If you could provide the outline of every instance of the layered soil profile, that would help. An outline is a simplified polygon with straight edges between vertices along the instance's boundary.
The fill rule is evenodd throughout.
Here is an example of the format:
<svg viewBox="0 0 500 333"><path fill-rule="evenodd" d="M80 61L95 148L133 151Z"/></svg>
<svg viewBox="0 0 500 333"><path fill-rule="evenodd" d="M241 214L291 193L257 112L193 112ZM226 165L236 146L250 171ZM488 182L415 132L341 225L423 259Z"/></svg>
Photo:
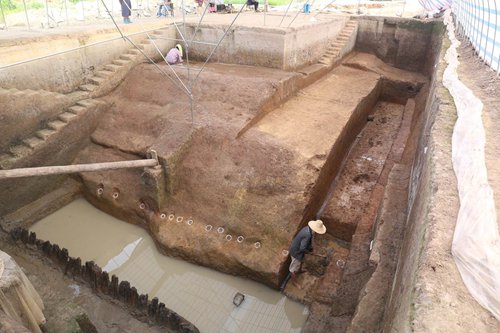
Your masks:
<svg viewBox="0 0 500 333"><path fill-rule="evenodd" d="M76 161L80 163L101 160L131 159L144 155L148 149L154 149L167 167L163 188L155 187L141 171L82 174L87 199L99 208L127 221L145 226L166 253L229 273L245 276L277 288L281 278L279 272L287 258L286 251L291 240L303 221L321 206L346 154L381 96L391 96L389 81L395 86L403 86L408 96L414 95L426 81L423 76L391 68L373 56L358 54L351 56L350 62L333 70L329 75L301 91L298 95L267 115L241 137L235 138L238 132L273 94L273 82L289 78L292 74L277 70L231 65L210 65L197 88L193 124L187 99L172 93L175 88L159 76L151 65L141 65L132 70L122 85L112 94L104 98L112 107L102 116L97 129L91 136L92 144L80 153ZM326 222L332 236L349 241L349 236L339 237L340 228L327 218ZM116 200L110 195L115 192L121 194ZM104 188L104 194L98 194L97 188ZM399 127L397 121L391 122L391 126ZM374 69L364 69L371 64Z"/></svg>
<svg viewBox="0 0 500 333"><path fill-rule="evenodd" d="M441 46L441 24L393 18L343 18L329 26L323 21L320 28L332 35L340 34L346 21L355 22L351 42L357 44L329 64L311 62L332 51L324 45L307 59L307 50L292 47L286 41L304 38L297 29L288 36L285 30L275 29L261 43L277 38L284 43L275 46L255 62L247 61L260 45L238 53L236 36L244 36L251 28L239 29L226 48L220 50L219 59L231 58L234 64L208 63L193 89L194 103L171 81L157 70L170 71L167 65L129 62L114 86L109 86L105 93L85 96L97 103L80 127L68 127L65 132L71 147L62 139L52 146L47 163L70 160L73 164L142 159L157 153L160 165L152 168L80 173L62 187L63 177L54 177L47 190L58 189L24 207L24 203L38 198L44 181L5 182L19 202L0 210L11 213L1 221L6 231L17 224L28 228L37 218L81 195L95 207L122 220L145 228L161 253L230 274L245 277L277 289L288 272L289 246L296 233L312 219L322 218L328 233L314 238L314 254L306 255L302 266L307 271L282 290L286 296L306 304L311 311L303 332L346 332L379 331L409 326L414 286L408 279L417 270L426 224L418 224L427 211L426 202L431 189L420 187L432 182L431 161L426 155L429 137L440 101L436 96L436 68ZM204 65L193 60L202 60L208 49L198 46L188 69L178 66L177 74L185 83L192 79ZM61 106L73 105L76 94L54 94ZM56 114L42 103L37 116L45 122ZM24 142L28 137L16 137L15 129L3 126L13 143ZM222 31L219 26L206 26L201 33L215 37ZM34 184L38 192L29 193L28 185L16 191L16 184ZM28 133L37 127L36 121L22 124ZM24 99L22 92L9 105L13 108ZM31 156L38 162L45 151L39 151ZM31 209L40 212L26 219L26 212ZM55 193L65 186L72 187L68 193ZM322 38L315 38L309 45L323 44ZM3 143L0 148L8 150L11 144ZM239 60L252 65L236 64Z"/></svg>

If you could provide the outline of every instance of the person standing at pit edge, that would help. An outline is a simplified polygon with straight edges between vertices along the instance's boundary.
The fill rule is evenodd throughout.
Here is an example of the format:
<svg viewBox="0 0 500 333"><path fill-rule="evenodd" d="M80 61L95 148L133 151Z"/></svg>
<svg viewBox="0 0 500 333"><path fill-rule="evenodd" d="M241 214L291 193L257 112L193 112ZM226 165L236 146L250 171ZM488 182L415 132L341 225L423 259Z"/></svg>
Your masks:
<svg viewBox="0 0 500 333"><path fill-rule="evenodd" d="M254 7L255 12L259 11L258 10L259 2L256 0L247 0L246 5L249 7L253 5Z"/></svg>
<svg viewBox="0 0 500 333"><path fill-rule="evenodd" d="M308 225L301 229L292 242L289 251L291 258L291 263L289 267L289 271L291 275L291 281L294 286L301 289L296 280L296 277L300 270L305 252L313 252L312 242L313 244L313 237L315 233L320 234L325 234L326 228L321 220L312 220L308 222Z"/></svg>
<svg viewBox="0 0 500 333"><path fill-rule="evenodd" d="M132 23L129 18L131 14L131 0L119 0L121 7L121 11L123 19L123 23L128 24Z"/></svg>

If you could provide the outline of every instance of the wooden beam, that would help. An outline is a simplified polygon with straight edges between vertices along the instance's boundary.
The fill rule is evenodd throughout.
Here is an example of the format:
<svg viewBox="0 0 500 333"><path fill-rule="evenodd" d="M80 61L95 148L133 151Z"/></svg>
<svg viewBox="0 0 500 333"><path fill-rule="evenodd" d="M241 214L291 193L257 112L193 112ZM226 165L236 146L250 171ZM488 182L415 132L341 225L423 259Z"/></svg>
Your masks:
<svg viewBox="0 0 500 333"><path fill-rule="evenodd" d="M0 170L0 179L15 178L37 176L60 174L64 174L84 172L92 172L109 170L130 168L153 167L158 165L158 161L154 158L152 159L136 160L111 162L84 164L80 164L60 166L50 166L42 167L24 168L5 170Z"/></svg>

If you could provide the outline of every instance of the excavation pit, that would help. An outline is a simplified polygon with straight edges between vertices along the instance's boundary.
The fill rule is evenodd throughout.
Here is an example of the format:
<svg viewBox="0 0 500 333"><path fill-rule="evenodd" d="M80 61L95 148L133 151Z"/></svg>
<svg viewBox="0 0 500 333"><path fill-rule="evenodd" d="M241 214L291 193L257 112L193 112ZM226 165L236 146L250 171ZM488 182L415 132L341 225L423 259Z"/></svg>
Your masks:
<svg viewBox="0 0 500 333"><path fill-rule="evenodd" d="M209 46L195 43L190 50L190 65L173 67L182 82L193 82L198 72L204 69L192 89L193 102L180 88L161 73L172 70L156 54L157 65L144 62L135 51L115 42L90 47L83 60L94 67L83 71L67 62L70 56L57 56L68 78L59 82L43 71L38 80L27 80L28 74L46 61L0 71L0 87L0 96L7 104L0 164L3 169L43 165L94 163L98 161L129 161L150 157L151 150L157 154L160 166L110 171L83 172L76 175L0 181L5 188L0 199L10 203L1 207L3 229L32 228L37 237L67 248L70 256L93 262L109 273L116 273L126 291L132 284L138 293L148 293L153 309L162 304L194 324L202 332L226 330L233 332L275 331L280 326L283 332L345 332L349 327L377 329L400 325L395 298L389 305L367 306L372 299L384 300L407 285L391 284L396 278L396 264L412 263L410 245L402 240L412 238L412 221L408 214L414 201L420 202L419 177L430 166L424 163L428 137L436 106L436 73L441 55L442 23L412 20L331 15L317 23L308 22L291 28L255 27L247 21L231 31L231 35L204 68L203 59L211 52ZM290 284L284 290L286 298L267 288L277 289L287 273L291 239L308 221L317 218L324 220L328 234L315 238L315 256L306 255L303 266L307 272L298 278L299 289ZM65 212L88 203L106 213L77 233L80 240L102 237L89 249L89 240L74 249L69 235L85 222L59 220L56 233L49 225ZM38 108L31 119L14 129L14 110L33 107L25 97L58 102ZM172 25L153 34L161 49L166 52L180 36ZM196 31L201 41L214 41L224 33L225 24L206 23ZM198 265L172 280L184 262L163 264L169 255ZM226 297L219 303L202 303L211 297L206 291ZM199 265L240 277L231 283L228 276L204 268L198 276ZM118 218L109 230L97 232L111 216ZM231 302L238 291L246 297L237 309ZM140 48L153 57L155 50L146 40ZM280 313L266 319L258 311ZM188 35L193 34L197 24L187 24ZM199 302L197 311L185 304ZM51 217L33 224L58 209ZM51 91L44 94L33 93L42 89ZM219 289L216 280L226 280ZM139 41L146 36L138 34L134 40ZM258 331L253 325L260 320Z"/></svg>

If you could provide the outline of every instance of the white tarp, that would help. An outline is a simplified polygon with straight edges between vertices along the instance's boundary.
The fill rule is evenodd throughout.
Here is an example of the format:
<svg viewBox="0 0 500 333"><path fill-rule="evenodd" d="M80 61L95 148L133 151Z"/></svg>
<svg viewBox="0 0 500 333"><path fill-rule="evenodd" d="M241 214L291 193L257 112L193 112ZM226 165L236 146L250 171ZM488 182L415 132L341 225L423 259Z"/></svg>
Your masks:
<svg viewBox="0 0 500 333"><path fill-rule="evenodd" d="M443 82L453 96L457 111L458 118L454 128L452 139L452 160L457 180L460 202L460 206L452 246L452 251L457 266L464 282L469 291L478 302L500 320L500 241L495 207L492 190L488 183L485 159L485 133L481 116L483 105L481 101L458 79L457 70L459 64L457 56L457 48L460 43L456 38L451 13L447 10L445 20L451 45L446 54L445 58L448 64L443 76Z"/></svg>

